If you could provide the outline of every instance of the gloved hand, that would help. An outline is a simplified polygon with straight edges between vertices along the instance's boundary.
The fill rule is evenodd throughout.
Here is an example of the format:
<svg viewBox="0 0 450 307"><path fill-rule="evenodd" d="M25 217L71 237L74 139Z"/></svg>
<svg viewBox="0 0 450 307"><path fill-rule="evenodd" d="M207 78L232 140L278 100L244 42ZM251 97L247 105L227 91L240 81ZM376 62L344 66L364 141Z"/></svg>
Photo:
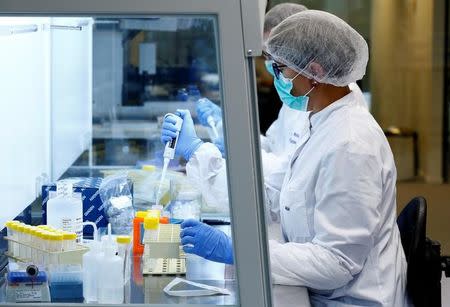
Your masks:
<svg viewBox="0 0 450 307"><path fill-rule="evenodd" d="M226 155L224 141L223 137L219 137L213 141L214 145L218 148L221 153L223 158L226 158Z"/></svg>
<svg viewBox="0 0 450 307"><path fill-rule="evenodd" d="M208 99L206 98L202 98L197 101L196 111L200 122L203 126L209 127L210 126L208 122L207 123L207 118L211 115L213 119L215 123L216 123L222 119L222 112L221 108Z"/></svg>
<svg viewBox="0 0 450 307"><path fill-rule="evenodd" d="M177 145L175 151L175 155L182 155L188 162L192 155L200 146L203 143L198 137L195 130L193 121L190 112L187 110L176 110L175 115L179 116L183 119L183 123L180 131ZM161 141L165 144L173 138L176 137L176 126L175 128L176 119L172 116L167 116L164 121L162 127L161 137Z"/></svg>
<svg viewBox="0 0 450 307"><path fill-rule="evenodd" d="M195 254L209 260L229 264L233 264L233 250L231 238L221 231L217 229L193 219L189 219L184 221L181 225L182 230L180 234L181 242L183 246L183 250L187 253Z"/></svg>

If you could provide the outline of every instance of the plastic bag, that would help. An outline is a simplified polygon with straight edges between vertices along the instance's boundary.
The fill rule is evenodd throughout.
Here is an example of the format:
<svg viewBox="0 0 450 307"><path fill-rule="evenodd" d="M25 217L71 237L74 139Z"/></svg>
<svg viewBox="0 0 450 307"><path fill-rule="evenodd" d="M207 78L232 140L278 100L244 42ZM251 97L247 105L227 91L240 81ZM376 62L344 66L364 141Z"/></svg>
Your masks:
<svg viewBox="0 0 450 307"><path fill-rule="evenodd" d="M100 186L99 191L100 196L103 203L104 210L107 217L112 228L112 232L115 234L124 234L129 235L132 231L132 225L135 212L133 205L133 199L131 189L132 183L128 178L126 173L121 173L104 178Z"/></svg>

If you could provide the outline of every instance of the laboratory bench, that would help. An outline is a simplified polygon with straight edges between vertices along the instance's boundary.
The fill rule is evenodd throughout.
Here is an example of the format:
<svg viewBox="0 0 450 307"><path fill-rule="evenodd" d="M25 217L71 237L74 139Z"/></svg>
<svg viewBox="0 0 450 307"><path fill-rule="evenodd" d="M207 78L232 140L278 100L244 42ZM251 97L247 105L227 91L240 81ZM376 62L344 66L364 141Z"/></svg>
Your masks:
<svg viewBox="0 0 450 307"><path fill-rule="evenodd" d="M125 304L180 304L229 305L239 305L238 284L236 277L235 266L223 264L207 260L197 256L188 254L186 260L186 275L179 276L165 275L154 276L142 274L142 263L140 255L133 255L131 263L131 269L130 280L125 286ZM180 277L195 282L226 289L232 294L228 295L218 295L186 297L169 296L163 291L164 287L172 281L175 277ZM308 291L305 287L273 285L272 291L274 306L278 307L291 306L310 306ZM4 304L6 299L5 296L6 286L3 278L1 278L0 287L0 303ZM230 233L230 225L221 225L216 227L227 233ZM187 290L190 288L174 288L177 290ZM3 276L6 270L2 270ZM60 305L65 303L54 303ZM268 230L272 231L273 227Z"/></svg>
<svg viewBox="0 0 450 307"><path fill-rule="evenodd" d="M176 276L162 276L142 275L141 256L133 255L130 281L125 287L125 303L130 304L182 304L227 305L239 305L238 283L234 266L213 262L194 255L187 255L186 264L187 271L185 276L178 276L188 280L229 290L232 295L222 295L187 297L168 296L163 290L165 286L173 280ZM273 306L310 306L308 292L305 287L273 285L272 292ZM21 213L21 220L29 224L41 224L41 201L39 197ZM103 177L102 168L78 167L70 167L61 178L95 176ZM204 213L202 219L230 235L231 229L229 217ZM0 305L5 302L5 284L4 274L6 270L6 258L3 252L7 249L6 241L1 237L7 233L0 233L0 250L3 258L0 282ZM277 228L272 225L268 229L270 238L278 238ZM55 303L60 305L65 303Z"/></svg>
<svg viewBox="0 0 450 307"><path fill-rule="evenodd" d="M199 257L187 258L188 266L188 271L186 276L179 276L189 280L217 287L224 288L230 291L231 295L221 295L186 297L182 297L170 296L164 293L163 288L174 279L174 276L144 276L132 273L130 280L125 289L125 304L178 304L182 305L186 304L223 305L239 305L238 298L237 282L234 278L234 266L221 264L199 258ZM303 287L274 285L272 290L274 306L276 307L299 306L306 307L310 306L309 298L307 290ZM5 303L5 285L1 285L0 301L1 305ZM140 257L135 257L136 266L133 266L133 270L137 269L140 270ZM65 303L55 303L55 305L61 305Z"/></svg>

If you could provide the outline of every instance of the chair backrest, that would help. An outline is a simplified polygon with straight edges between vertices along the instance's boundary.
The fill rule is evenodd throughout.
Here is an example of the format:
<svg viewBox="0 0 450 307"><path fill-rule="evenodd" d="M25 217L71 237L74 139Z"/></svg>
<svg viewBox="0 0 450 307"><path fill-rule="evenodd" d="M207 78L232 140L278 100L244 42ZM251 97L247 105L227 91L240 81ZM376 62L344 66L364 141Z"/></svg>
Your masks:
<svg viewBox="0 0 450 307"><path fill-rule="evenodd" d="M405 207L397 218L397 223L400 231L402 244L408 264L407 275L407 290L412 301L416 307L424 306L423 297L422 293L426 282L425 261L426 222L427 210L427 206L425 198L421 197L415 197Z"/></svg>

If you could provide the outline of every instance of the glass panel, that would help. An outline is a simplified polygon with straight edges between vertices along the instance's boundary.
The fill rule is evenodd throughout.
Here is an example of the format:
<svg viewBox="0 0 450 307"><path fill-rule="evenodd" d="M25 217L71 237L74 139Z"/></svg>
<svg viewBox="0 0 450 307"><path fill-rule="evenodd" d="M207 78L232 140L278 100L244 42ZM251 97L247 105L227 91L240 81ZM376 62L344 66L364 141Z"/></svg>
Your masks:
<svg viewBox="0 0 450 307"><path fill-rule="evenodd" d="M9 101L9 116L0 124L5 147L0 156L4 173L0 178L0 190L12 209L2 216L2 223L15 219L30 225L48 224L54 228L30 228L21 224L8 224L8 237L11 241L1 240L16 267L10 269L23 271L31 262L48 275L52 301L81 302L118 303L239 305L234 268L224 264L233 262L226 172L221 109L222 100L217 21L214 16L102 16L82 17L0 17L0 48L4 89L0 95L2 101ZM177 276L216 287L227 294L189 297L177 297L162 289ZM167 113L173 113L172 120L183 120L179 142L161 143L161 133ZM201 256L183 252L180 246L180 223L189 218L212 225L190 226L192 232L184 246ZM14 303L21 300L16 290L3 286L1 290L0 300ZM22 293L28 301L48 301L49 297L45 287L32 293ZM91 227L81 227L81 220L95 222L104 242L95 244ZM199 285L177 285L172 290L199 290ZM167 143L176 144L175 156L170 158ZM75 232L76 237L63 236L54 229ZM126 238L116 241L118 235L132 236L131 244ZM107 236L107 222L111 223L112 237ZM214 185L209 182L211 172L216 172ZM228 242L221 253L217 242ZM198 241L192 241L195 236L204 238ZM97 281L96 287L86 281ZM96 269L96 274L86 277ZM120 283L125 273L124 285Z"/></svg>

